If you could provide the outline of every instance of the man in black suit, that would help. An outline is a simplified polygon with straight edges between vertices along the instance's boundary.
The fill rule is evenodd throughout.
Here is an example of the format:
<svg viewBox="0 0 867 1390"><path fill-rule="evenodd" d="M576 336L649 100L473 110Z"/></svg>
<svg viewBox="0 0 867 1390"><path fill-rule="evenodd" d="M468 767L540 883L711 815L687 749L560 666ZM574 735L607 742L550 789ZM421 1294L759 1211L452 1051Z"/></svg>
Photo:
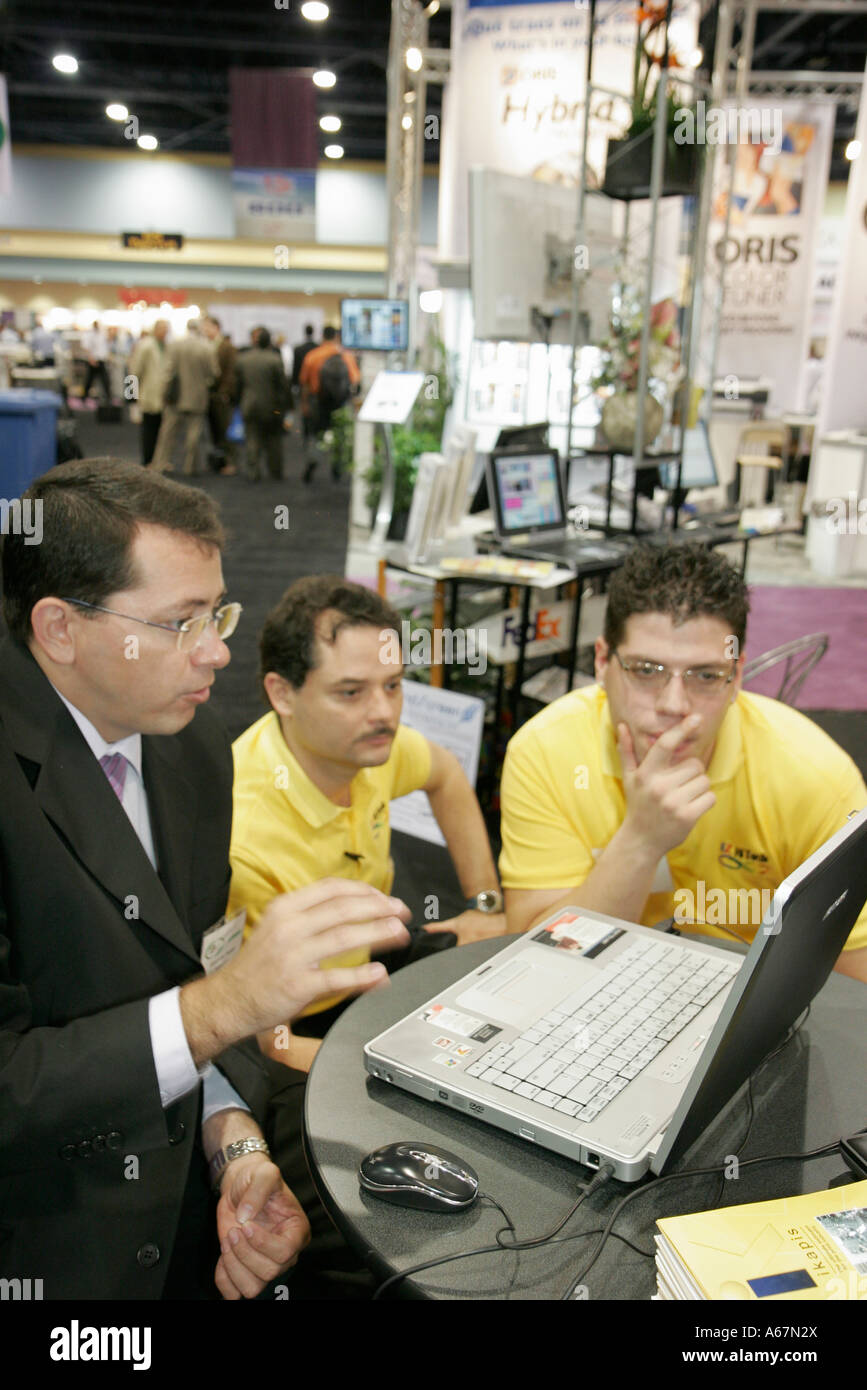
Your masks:
<svg viewBox="0 0 867 1390"><path fill-rule="evenodd" d="M36 482L27 494L42 515L42 541L10 533L3 545L3 614L10 634L0 647L0 1158L0 1278L42 1278L45 1298L202 1298L215 1284L223 1298L253 1297L295 1261L308 1236L307 1220L273 1162L251 1109L262 1111L268 1088L263 1059L248 1039L330 991L368 988L385 977L381 965L347 971L319 970L319 962L354 946L404 943L400 904L357 883L329 881L280 899L245 946L209 931L224 913L229 879L232 762L228 738L205 705L217 670L226 665L238 607L223 603L220 520L206 495L130 465L97 461L62 465ZM220 1196L214 1216L208 1170Z"/></svg>

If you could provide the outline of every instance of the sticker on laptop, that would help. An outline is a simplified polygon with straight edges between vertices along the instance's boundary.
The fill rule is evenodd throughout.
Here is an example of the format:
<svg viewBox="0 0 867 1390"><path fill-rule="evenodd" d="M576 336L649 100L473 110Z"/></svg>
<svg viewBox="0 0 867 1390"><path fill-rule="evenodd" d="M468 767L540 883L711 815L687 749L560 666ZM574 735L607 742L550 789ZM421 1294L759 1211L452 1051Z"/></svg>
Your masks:
<svg viewBox="0 0 867 1390"><path fill-rule="evenodd" d="M455 1045L455 1039L443 1035L434 1040L434 1046L446 1050L450 1050Z"/></svg>
<svg viewBox="0 0 867 1390"><path fill-rule="evenodd" d="M532 940L558 949L572 951L593 959L624 934L621 929L611 929L611 925L568 912L563 912L533 935Z"/></svg>
<svg viewBox="0 0 867 1390"><path fill-rule="evenodd" d="M434 1061L439 1064L448 1067L455 1067L459 1065L458 1060L454 1057L440 1054L434 1057Z"/></svg>
<svg viewBox="0 0 867 1390"><path fill-rule="evenodd" d="M451 1009L441 1004L434 1004L423 1012L419 1017L423 1021L462 1037L471 1037L484 1021L480 1018ZM455 1041L454 1037L451 1042Z"/></svg>
<svg viewBox="0 0 867 1390"><path fill-rule="evenodd" d="M465 1058L472 1055L474 1053L475 1049L466 1045L456 1045L451 1049L457 1058Z"/></svg>

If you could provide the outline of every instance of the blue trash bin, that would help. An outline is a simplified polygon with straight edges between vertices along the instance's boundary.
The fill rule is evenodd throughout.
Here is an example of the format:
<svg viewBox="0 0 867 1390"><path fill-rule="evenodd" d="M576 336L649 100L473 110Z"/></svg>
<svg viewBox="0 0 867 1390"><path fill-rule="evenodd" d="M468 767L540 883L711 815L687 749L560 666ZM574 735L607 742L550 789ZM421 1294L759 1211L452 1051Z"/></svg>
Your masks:
<svg viewBox="0 0 867 1390"><path fill-rule="evenodd" d="M57 416L63 400L56 394L34 389L14 388L0 391L0 496L10 500L20 496L33 480L53 467L57 460Z"/></svg>

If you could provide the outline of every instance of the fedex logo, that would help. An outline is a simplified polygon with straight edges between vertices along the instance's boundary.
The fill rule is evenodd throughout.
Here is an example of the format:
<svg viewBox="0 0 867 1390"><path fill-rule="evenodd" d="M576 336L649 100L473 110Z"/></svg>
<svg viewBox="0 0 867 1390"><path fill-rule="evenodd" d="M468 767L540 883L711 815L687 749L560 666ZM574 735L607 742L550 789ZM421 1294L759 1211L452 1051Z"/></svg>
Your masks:
<svg viewBox="0 0 867 1390"><path fill-rule="evenodd" d="M526 643L562 638L561 625L562 615L556 615L548 608L541 608L536 614L531 616L527 624L526 635ZM519 612L508 612L504 615L500 641L504 645L510 642L518 646L520 642L521 621Z"/></svg>

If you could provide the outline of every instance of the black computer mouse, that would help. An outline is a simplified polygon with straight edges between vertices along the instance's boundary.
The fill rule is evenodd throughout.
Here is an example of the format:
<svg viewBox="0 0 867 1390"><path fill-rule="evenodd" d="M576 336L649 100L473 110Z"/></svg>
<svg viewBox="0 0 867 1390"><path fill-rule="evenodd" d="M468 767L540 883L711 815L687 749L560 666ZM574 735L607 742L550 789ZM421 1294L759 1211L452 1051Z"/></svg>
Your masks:
<svg viewBox="0 0 867 1390"><path fill-rule="evenodd" d="M424 1211L445 1212L463 1210L472 1205L478 1195L479 1180L473 1169L454 1154L424 1141L393 1143L373 1151L362 1160L359 1170L360 1183L363 1190L391 1203Z"/></svg>

